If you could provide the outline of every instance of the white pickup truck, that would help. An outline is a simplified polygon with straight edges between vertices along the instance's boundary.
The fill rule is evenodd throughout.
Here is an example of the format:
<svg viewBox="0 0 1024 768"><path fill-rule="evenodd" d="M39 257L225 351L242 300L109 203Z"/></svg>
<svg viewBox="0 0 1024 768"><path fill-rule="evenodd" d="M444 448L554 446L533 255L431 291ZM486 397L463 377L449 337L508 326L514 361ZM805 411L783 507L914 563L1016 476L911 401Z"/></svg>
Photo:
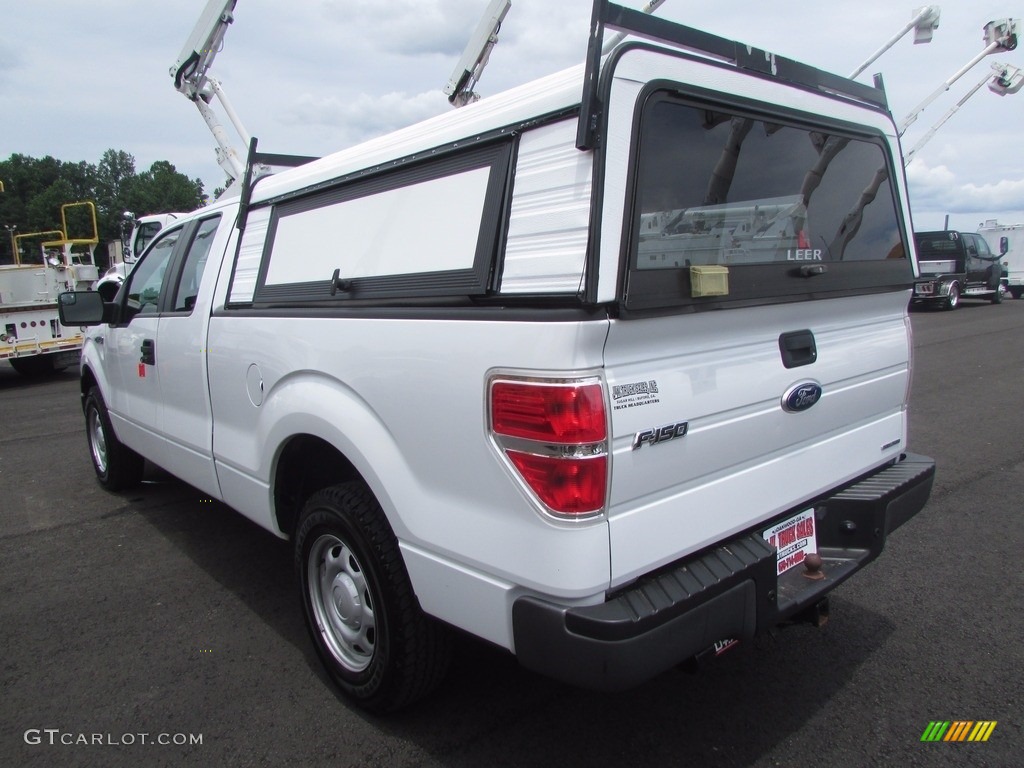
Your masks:
<svg viewBox="0 0 1024 768"><path fill-rule="evenodd" d="M246 177L241 197L214 204L170 224L149 246L112 303L89 291L61 296L62 322L90 327L83 350L81 386L90 452L100 483L114 491L138 481L146 459L294 543L300 597L315 648L340 689L371 710L394 710L426 694L444 675L451 626L510 650L526 667L581 686L611 690L636 685L724 640L746 639L821 605L828 592L879 555L889 534L921 510L930 494L934 462L906 451L912 339L907 307L916 270L897 132L881 90L605 2L597 2L594 29L634 27L653 42L626 41L602 59L597 33L586 64L322 159L254 181Z"/></svg>

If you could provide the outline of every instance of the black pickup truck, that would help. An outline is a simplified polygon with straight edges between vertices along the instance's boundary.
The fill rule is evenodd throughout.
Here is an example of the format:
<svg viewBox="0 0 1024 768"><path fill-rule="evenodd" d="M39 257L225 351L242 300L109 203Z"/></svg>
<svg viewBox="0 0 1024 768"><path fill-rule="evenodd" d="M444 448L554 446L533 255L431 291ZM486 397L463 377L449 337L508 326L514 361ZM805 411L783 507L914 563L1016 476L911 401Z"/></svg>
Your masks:
<svg viewBox="0 0 1024 768"><path fill-rule="evenodd" d="M915 282L912 304L935 304L951 311L959 305L961 297L986 299L999 304L1003 299L1002 270L998 255L992 253L985 239L978 234L947 230L914 233L921 276Z"/></svg>

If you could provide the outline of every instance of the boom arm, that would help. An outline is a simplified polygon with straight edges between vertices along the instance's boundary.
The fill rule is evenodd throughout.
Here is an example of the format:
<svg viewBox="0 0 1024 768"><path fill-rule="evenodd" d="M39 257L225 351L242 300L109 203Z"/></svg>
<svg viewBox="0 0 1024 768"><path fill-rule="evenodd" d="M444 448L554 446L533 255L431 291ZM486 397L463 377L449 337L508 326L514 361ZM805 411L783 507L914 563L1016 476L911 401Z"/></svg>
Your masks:
<svg viewBox="0 0 1024 768"><path fill-rule="evenodd" d="M1019 69L997 63L993 63L991 68L995 71L994 75L986 75L955 104L904 156L904 167L908 166L916 154L935 134L971 97L987 83L989 88L1000 95L1019 91L1024 80Z"/></svg>
<svg viewBox="0 0 1024 768"><path fill-rule="evenodd" d="M911 111L898 126L898 132L901 137L907 129L932 102L948 90L961 77L987 56L998 51L1013 51L1017 45L1017 36L1018 22L1012 18L989 22L984 28L986 47L963 67L951 76L920 104Z"/></svg>
<svg viewBox="0 0 1024 768"><path fill-rule="evenodd" d="M491 51L498 40L497 35L501 25L511 6L511 0L492 0L466 47L444 90L453 106L460 107L478 100L480 96L473 91L489 59Z"/></svg>
<svg viewBox="0 0 1024 768"><path fill-rule="evenodd" d="M175 88L195 104L217 142L217 156L219 165L232 180L240 179L244 172L244 164L235 149L230 145L226 132L220 123L210 104L214 96L219 99L234 127L247 146L250 140L248 134L226 96L219 82L208 74L214 59L221 49L225 32L233 20L233 11L237 0L209 0L205 8L176 62L170 69Z"/></svg>

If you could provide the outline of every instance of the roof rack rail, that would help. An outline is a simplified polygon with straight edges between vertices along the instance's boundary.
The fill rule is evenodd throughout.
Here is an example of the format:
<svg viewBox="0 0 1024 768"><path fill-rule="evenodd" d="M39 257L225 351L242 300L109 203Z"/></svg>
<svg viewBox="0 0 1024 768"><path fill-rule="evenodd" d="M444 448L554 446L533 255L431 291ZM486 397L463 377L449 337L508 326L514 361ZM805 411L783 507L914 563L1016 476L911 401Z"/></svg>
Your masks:
<svg viewBox="0 0 1024 768"><path fill-rule="evenodd" d="M261 177L256 170L262 166L273 166L294 168L319 159L318 157L285 154L263 153L257 151L258 137L251 137L248 148L248 154L243 177L241 183L239 213L236 222L236 227L240 233L244 232L251 200L252 191L256 180Z"/></svg>
<svg viewBox="0 0 1024 768"><path fill-rule="evenodd" d="M608 27L651 40L668 43L731 63L738 67L823 92L835 94L887 110L888 102L878 79L874 87L719 36L618 5L607 0L594 0L576 145L581 150L593 149L598 144L598 130L602 108L598 89L604 30Z"/></svg>

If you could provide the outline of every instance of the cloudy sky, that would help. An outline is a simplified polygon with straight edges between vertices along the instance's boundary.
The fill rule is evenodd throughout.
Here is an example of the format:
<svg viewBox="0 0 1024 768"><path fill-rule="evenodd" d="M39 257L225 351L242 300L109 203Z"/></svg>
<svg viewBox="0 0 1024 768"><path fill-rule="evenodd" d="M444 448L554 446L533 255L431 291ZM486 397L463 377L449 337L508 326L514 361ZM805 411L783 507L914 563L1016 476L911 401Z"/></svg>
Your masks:
<svg viewBox="0 0 1024 768"><path fill-rule="evenodd" d="M449 109L441 90L488 2L483 0L238 0L233 24L213 68L250 133L258 137L263 151L320 156ZM168 73L207 0L0 0L3 22L0 28L0 159L14 153L96 163L107 148L129 151L142 171L156 160L168 160L189 176L203 178L208 193L225 181L214 157L214 142L196 109L174 90ZM1000 97L984 88L976 93L918 154L908 170L916 229L941 228L948 214L951 228L972 230L989 217L1005 223L1024 223L1024 93ZM829 1L765 0L666 0L658 15L842 74L849 74L910 20L917 3L882 0ZM860 76L867 83L874 72L883 73L894 117L900 120L984 48L982 29L989 20L1024 15L1019 1L951 0L941 5L941 23L931 44L914 46L909 34ZM580 62L585 54L591 0L515 0L478 90L486 96ZM989 56L928 107L903 137L908 150L999 62L1024 68L1024 48ZM624 4L639 8L644 0L624 0Z"/></svg>

